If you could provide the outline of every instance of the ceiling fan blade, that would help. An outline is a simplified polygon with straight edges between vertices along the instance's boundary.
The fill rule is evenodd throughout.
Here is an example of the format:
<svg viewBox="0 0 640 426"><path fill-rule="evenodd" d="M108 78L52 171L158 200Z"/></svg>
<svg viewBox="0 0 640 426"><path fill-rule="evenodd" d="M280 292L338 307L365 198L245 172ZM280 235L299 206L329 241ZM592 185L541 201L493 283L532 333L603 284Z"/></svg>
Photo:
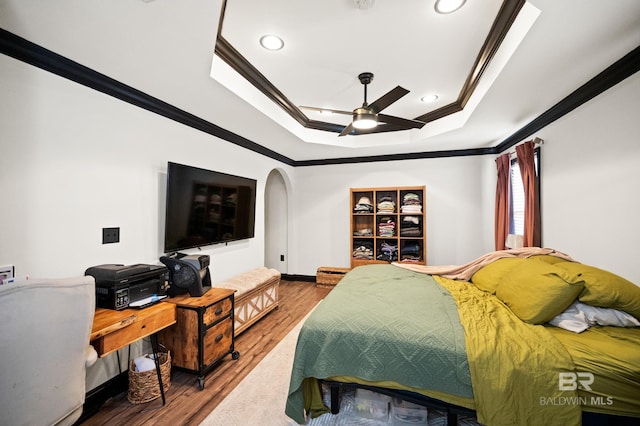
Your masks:
<svg viewBox="0 0 640 426"><path fill-rule="evenodd" d="M355 130L351 122L350 124L346 126L338 136L344 136L350 133L354 130Z"/></svg>
<svg viewBox="0 0 640 426"><path fill-rule="evenodd" d="M345 111L326 108L322 108L307 106L301 106L298 108L305 109L321 112L325 112L324 111L340 114L352 115L354 113L351 111Z"/></svg>
<svg viewBox="0 0 640 426"><path fill-rule="evenodd" d="M409 93L409 90L405 89L400 86L397 87L388 92L384 95L369 105L369 108L373 110L376 114L381 111L404 96Z"/></svg>
<svg viewBox="0 0 640 426"><path fill-rule="evenodd" d="M382 114L378 114L378 120L387 124L392 125L398 126L406 129L417 128L422 128L425 124L424 122L413 120L406 119L398 117Z"/></svg>

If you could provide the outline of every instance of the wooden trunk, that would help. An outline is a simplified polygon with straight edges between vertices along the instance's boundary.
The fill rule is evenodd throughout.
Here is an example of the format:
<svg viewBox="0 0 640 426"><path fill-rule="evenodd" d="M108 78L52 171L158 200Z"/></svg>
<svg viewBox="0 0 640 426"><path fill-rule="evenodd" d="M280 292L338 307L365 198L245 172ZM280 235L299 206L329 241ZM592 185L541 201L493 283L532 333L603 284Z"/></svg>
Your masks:
<svg viewBox="0 0 640 426"><path fill-rule="evenodd" d="M343 278L346 273L350 271L350 268L330 267L323 266L317 269L316 282L317 287L333 287Z"/></svg>

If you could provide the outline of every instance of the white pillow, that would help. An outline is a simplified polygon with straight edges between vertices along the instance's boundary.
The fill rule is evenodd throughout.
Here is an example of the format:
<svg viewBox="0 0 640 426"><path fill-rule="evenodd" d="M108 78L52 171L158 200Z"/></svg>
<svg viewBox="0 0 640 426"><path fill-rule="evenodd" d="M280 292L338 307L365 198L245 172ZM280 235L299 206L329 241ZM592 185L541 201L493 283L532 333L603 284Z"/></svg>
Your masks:
<svg viewBox="0 0 640 426"><path fill-rule="evenodd" d="M589 325L583 312L578 309L576 304L580 302L574 302L564 311L549 321L550 324L576 333L580 333L588 329Z"/></svg>
<svg viewBox="0 0 640 426"><path fill-rule="evenodd" d="M548 322L555 326L577 333L583 332L593 325L627 327L636 327L640 326L640 321L628 313L618 310L607 308L596 307L576 301L563 312Z"/></svg>

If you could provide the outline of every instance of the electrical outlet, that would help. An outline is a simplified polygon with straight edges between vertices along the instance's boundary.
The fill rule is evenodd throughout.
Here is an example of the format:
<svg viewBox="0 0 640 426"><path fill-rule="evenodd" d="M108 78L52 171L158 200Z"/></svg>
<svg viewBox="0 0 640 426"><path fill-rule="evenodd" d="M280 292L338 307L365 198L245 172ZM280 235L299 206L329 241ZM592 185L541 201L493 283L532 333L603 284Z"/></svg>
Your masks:
<svg viewBox="0 0 640 426"><path fill-rule="evenodd" d="M120 228L118 227L114 227L110 228L103 228L102 231L102 244L117 243L119 242Z"/></svg>

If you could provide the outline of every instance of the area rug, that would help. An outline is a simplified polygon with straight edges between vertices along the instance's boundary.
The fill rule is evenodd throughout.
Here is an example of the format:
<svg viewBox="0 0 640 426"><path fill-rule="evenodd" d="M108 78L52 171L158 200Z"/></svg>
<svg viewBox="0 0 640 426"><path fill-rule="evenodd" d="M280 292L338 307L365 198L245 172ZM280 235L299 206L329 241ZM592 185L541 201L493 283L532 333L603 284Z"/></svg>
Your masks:
<svg viewBox="0 0 640 426"><path fill-rule="evenodd" d="M285 337L202 422L200 426L297 426L298 424L284 414L297 338L306 316ZM403 425L414 426L419 425L442 426L446 425L446 416L442 413L429 411L428 418L422 423L410 423L398 422L391 414L383 421L364 418L356 413L354 392L344 392L341 396L339 415L325 414L308 422L307 426L366 426ZM472 419L460 418L458 424L467 426L478 425ZM324 392L325 402L329 407L328 392Z"/></svg>
<svg viewBox="0 0 640 426"><path fill-rule="evenodd" d="M306 317L305 317L276 346L208 416L201 424L201 426L293 426L298 424L284 413L295 349L299 332Z"/></svg>

